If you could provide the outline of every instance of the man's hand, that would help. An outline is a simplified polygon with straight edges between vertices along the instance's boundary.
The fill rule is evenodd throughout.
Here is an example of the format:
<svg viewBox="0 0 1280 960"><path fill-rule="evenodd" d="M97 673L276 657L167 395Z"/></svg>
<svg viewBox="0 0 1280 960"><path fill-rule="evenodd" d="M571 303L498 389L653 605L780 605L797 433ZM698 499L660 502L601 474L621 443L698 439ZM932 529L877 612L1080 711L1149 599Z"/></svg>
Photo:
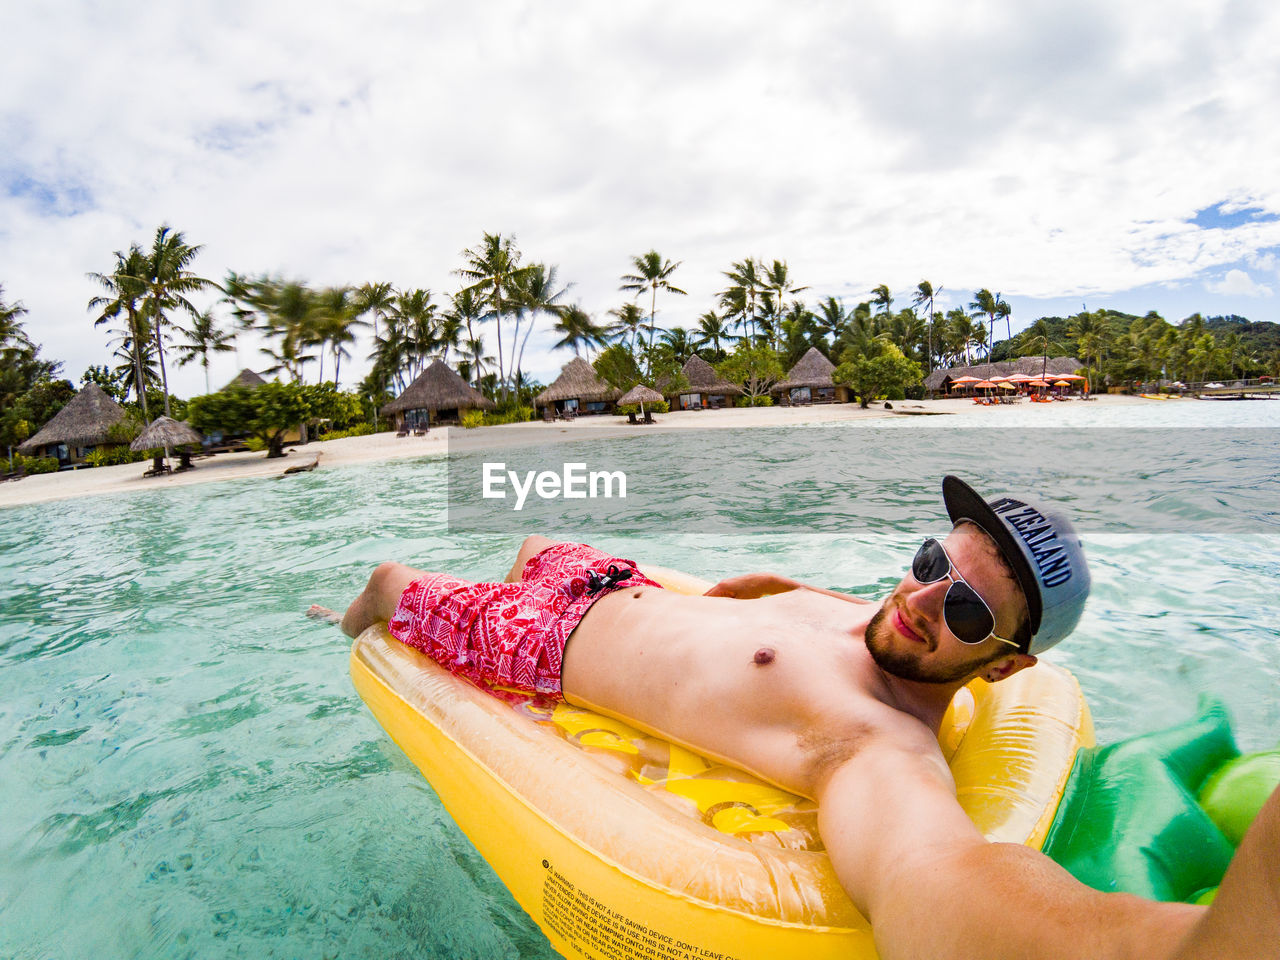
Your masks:
<svg viewBox="0 0 1280 960"><path fill-rule="evenodd" d="M773 573L751 573L728 578L721 581L706 591L705 596L714 597L724 597L745 600L791 591L804 586L797 581Z"/></svg>

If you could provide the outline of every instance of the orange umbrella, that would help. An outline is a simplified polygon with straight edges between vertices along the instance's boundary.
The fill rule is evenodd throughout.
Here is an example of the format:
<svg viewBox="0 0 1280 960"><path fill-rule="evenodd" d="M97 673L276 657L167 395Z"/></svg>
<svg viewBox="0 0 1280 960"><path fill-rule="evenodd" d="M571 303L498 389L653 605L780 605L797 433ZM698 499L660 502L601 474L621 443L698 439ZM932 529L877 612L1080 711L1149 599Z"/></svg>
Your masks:
<svg viewBox="0 0 1280 960"><path fill-rule="evenodd" d="M1020 372L1010 375L1007 379L1011 381L1028 381L1034 379L1029 375Z"/></svg>
<svg viewBox="0 0 1280 960"><path fill-rule="evenodd" d="M983 380L984 381L978 381L972 385L976 388L993 388L997 385L991 381Z"/></svg>
<svg viewBox="0 0 1280 960"><path fill-rule="evenodd" d="M1070 374L1063 374L1055 375L1058 379L1065 380L1082 380L1087 379L1082 375L1072 373Z"/></svg>
<svg viewBox="0 0 1280 960"><path fill-rule="evenodd" d="M1048 385L1045 381L1036 379L1031 381L1026 385L1034 387L1047 387Z"/></svg>
<svg viewBox="0 0 1280 960"><path fill-rule="evenodd" d="M968 384L980 382L979 378L967 375L951 381L955 384Z"/></svg>

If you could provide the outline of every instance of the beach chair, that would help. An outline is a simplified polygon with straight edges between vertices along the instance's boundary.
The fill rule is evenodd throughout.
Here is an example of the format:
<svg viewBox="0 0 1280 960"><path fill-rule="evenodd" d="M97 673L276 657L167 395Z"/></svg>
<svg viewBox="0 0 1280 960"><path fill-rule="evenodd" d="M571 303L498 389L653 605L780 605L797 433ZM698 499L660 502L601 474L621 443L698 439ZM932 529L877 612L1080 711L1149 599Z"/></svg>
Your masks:
<svg viewBox="0 0 1280 960"><path fill-rule="evenodd" d="M556 413L553 406L549 405L543 407L542 418L543 422L548 423L553 423L556 419Z"/></svg>
<svg viewBox="0 0 1280 960"><path fill-rule="evenodd" d="M395 434L398 437L405 437L409 436L410 431L406 428L403 428Z"/></svg>

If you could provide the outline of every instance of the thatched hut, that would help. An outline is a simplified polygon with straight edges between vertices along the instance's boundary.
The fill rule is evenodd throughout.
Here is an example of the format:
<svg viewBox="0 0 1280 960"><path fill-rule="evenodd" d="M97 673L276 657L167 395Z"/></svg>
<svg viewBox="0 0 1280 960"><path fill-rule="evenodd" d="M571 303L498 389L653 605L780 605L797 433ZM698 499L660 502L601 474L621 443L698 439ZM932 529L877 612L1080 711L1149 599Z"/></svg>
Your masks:
<svg viewBox="0 0 1280 960"><path fill-rule="evenodd" d="M785 403L798 404L848 402L851 395L847 387L835 384L833 380L835 365L816 347L810 347L788 373L786 378L774 386L771 392L780 395Z"/></svg>
<svg viewBox="0 0 1280 960"><path fill-rule="evenodd" d="M262 385L267 382L262 376L251 370L246 368L241 370L238 375L221 389L226 390L235 387L242 387L251 389Z"/></svg>
<svg viewBox="0 0 1280 960"><path fill-rule="evenodd" d="M949 396L955 380L969 375L983 381L998 376L1008 377L1016 372L1038 377L1073 373L1083 366L1075 357L1057 357L1029 356L1006 361L934 369L924 380L924 388L929 396Z"/></svg>
<svg viewBox="0 0 1280 960"><path fill-rule="evenodd" d="M732 406L734 398L744 393L740 386L719 376L711 364L701 357L694 354L683 366L682 371L689 385L686 389L667 391L674 409L700 409Z"/></svg>
<svg viewBox="0 0 1280 960"><path fill-rule="evenodd" d="M590 364L582 357L575 357L564 365L558 378L535 398L535 404L539 409L551 408L555 414L603 414L611 412L621 392L600 378Z"/></svg>
<svg viewBox="0 0 1280 960"><path fill-rule="evenodd" d="M56 415L35 434L18 447L19 454L56 457L62 466L79 464L93 450L108 443L108 434L111 427L126 418L126 411L118 404L97 384L89 383Z"/></svg>
<svg viewBox="0 0 1280 960"><path fill-rule="evenodd" d="M465 382L459 374L441 360L436 360L425 370L396 398L380 409L383 416L394 418L397 430L426 428L432 423L458 422L463 412L469 410L492 410L497 406Z"/></svg>

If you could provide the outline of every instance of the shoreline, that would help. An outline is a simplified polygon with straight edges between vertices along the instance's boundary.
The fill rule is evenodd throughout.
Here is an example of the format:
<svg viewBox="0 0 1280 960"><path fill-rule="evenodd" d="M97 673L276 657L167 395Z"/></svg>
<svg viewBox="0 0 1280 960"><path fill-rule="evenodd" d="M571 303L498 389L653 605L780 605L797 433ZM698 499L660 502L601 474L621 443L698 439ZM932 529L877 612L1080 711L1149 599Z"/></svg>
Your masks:
<svg viewBox="0 0 1280 960"><path fill-rule="evenodd" d="M447 428L433 428L425 437L397 437L391 432L314 443L289 448L286 457L268 460L263 452L230 453L196 461L194 470L150 479L141 476L149 461L36 475L0 484L0 509L97 495L172 488L230 480L281 476L287 468L305 465L318 453L320 470L409 457L444 456L449 452ZM617 416L584 416L572 421L536 422L476 428L455 439L456 450L477 450L549 441L557 442L606 437L633 437L645 433L711 429L731 429L837 423L918 415L948 415L973 408L969 398L897 401L891 411L878 404L863 410L855 403L674 412L656 415L657 425L644 427L633 426ZM1135 396L1096 394L1098 404L1152 404L1166 401ZM1019 407L994 407L986 412L996 416Z"/></svg>

